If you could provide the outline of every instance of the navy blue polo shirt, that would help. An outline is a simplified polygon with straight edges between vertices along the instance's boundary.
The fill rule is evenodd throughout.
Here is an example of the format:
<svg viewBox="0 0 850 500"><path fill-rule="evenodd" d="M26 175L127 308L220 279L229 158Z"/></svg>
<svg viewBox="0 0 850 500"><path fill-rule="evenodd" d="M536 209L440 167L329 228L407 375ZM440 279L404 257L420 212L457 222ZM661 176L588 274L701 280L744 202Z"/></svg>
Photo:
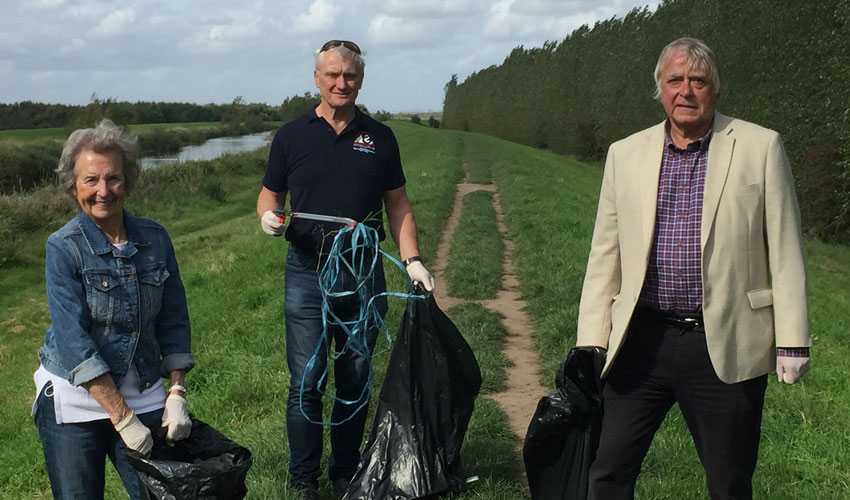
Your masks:
<svg viewBox="0 0 850 500"><path fill-rule="evenodd" d="M380 241L385 238L383 223L383 193L405 185L397 141L390 128L366 115L355 107L355 117L338 136L327 121L317 115L314 109L283 125L276 133L271 146L267 168L263 181L264 187L276 193L288 192L292 211L345 217L364 222L378 230ZM302 250L323 249L327 253L340 224L292 218L286 231L286 239Z"/></svg>

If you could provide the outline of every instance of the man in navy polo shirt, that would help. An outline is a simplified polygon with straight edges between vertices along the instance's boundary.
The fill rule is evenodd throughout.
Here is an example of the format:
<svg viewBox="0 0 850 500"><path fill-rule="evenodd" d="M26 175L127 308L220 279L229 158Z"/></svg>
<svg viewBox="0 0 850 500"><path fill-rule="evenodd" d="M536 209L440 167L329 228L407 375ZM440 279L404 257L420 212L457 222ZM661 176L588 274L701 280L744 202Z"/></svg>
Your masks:
<svg viewBox="0 0 850 500"><path fill-rule="evenodd" d="M390 128L363 114L354 104L362 84L365 64L359 47L351 41L331 40L316 52L314 78L322 99L317 107L278 129L271 147L268 164L257 203L257 210L263 231L272 236L285 235L290 244L285 268L285 308L287 359L290 375L290 387L287 408L287 431L290 448L290 480L304 499L318 498L318 478L321 474L322 426L311 422L322 422L322 401L317 386L327 362L327 352L320 352L313 367L306 369L322 334L321 298L317 272L341 224L293 218L288 228L272 210L284 208L288 193L292 211L351 218L375 228L381 240L385 237L381 211L385 206L390 233L396 242L410 278L432 292L435 282L419 258L416 223L406 190L397 142ZM350 416L357 406L336 402L333 406L331 422L346 422L331 427L331 454L328 465L330 479L336 492L342 494L356 469L367 411ZM368 378L368 360L347 350L334 361L336 397L350 401L357 400ZM343 319L358 314L359 304L344 300L332 303L334 312ZM379 258L372 294L382 293L386 287ZM345 343L346 335L340 328L329 325L328 331L339 350ZM384 296L375 300L382 315L388 310ZM374 342L377 332L374 328L369 337ZM340 286L346 290L346 276Z"/></svg>

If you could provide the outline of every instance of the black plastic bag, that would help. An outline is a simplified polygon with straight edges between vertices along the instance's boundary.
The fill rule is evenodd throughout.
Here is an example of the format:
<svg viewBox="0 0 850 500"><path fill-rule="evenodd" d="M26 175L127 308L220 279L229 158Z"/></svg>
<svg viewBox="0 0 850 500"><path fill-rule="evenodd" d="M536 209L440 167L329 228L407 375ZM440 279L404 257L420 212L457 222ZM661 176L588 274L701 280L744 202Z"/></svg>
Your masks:
<svg viewBox="0 0 850 500"><path fill-rule="evenodd" d="M557 392L541 398L527 431L523 451L526 472L532 500L585 500L587 496L589 467L594 459L600 436L602 413L602 390L601 373L605 360L605 351L597 347L571 348L556 374Z"/></svg>
<svg viewBox="0 0 850 500"><path fill-rule="evenodd" d="M207 424L192 417L192 430L190 436L182 440L173 442L174 446L167 445L165 437L165 427L154 432L154 446L149 457L144 457L133 451L126 451L128 462L137 470L142 484L147 488L149 497L153 500L242 500L246 494L245 477L253 461L250 451L234 442Z"/></svg>
<svg viewBox="0 0 850 500"><path fill-rule="evenodd" d="M359 465L344 498L348 500L407 500L460 491L465 482L460 453L463 440L482 381L478 364L470 347L450 319L438 308L432 294L423 299L409 299L398 337L393 348L375 415Z"/></svg>

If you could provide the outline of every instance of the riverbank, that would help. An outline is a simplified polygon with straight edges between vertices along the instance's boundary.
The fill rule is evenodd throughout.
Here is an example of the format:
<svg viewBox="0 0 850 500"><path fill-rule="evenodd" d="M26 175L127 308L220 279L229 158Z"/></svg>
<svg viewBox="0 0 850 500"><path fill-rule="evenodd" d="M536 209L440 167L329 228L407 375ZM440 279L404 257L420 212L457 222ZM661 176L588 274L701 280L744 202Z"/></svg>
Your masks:
<svg viewBox="0 0 850 500"><path fill-rule="evenodd" d="M199 203L224 203L229 192L241 184L241 177L248 174L261 175L265 167L268 153L268 146L252 152L233 155L225 155L211 161L198 161L163 165L157 168L145 170L138 185L128 197L126 208L132 213L157 215L175 218ZM27 191L0 196L0 269L10 267L28 269L43 259L45 237L60 227L77 212L78 207L59 187L55 181ZM38 264L35 269L39 275L44 271Z"/></svg>
<svg viewBox="0 0 850 500"><path fill-rule="evenodd" d="M26 193L54 178L53 170L55 169L63 144L72 130L61 128L0 131L0 194ZM156 156L176 152L185 146L202 143L211 138L243 135L278 128L280 122L259 122L248 124L225 124L214 122L200 122L198 123L172 123L129 125L127 129L138 138L140 156Z"/></svg>

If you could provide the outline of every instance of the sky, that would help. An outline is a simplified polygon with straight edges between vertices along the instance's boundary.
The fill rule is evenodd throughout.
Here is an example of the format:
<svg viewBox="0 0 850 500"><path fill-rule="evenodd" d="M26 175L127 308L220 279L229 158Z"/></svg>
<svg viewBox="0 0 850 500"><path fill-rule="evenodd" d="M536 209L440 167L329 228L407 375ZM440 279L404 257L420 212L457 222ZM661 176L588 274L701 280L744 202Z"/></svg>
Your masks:
<svg viewBox="0 0 850 500"><path fill-rule="evenodd" d="M358 101L371 111L410 112L441 111L445 85L455 73L461 82L473 72L502 63L514 47L539 48L547 41L560 41L581 25L625 15L635 7L654 10L660 1L635 0L350 0L345 2L321 0L0 0L0 102L30 101L69 104L88 104L93 93L103 100L228 103L240 95L246 101L278 105L287 97L316 91L313 75L315 50L329 39L352 39L363 49L366 62L365 79Z"/></svg>

